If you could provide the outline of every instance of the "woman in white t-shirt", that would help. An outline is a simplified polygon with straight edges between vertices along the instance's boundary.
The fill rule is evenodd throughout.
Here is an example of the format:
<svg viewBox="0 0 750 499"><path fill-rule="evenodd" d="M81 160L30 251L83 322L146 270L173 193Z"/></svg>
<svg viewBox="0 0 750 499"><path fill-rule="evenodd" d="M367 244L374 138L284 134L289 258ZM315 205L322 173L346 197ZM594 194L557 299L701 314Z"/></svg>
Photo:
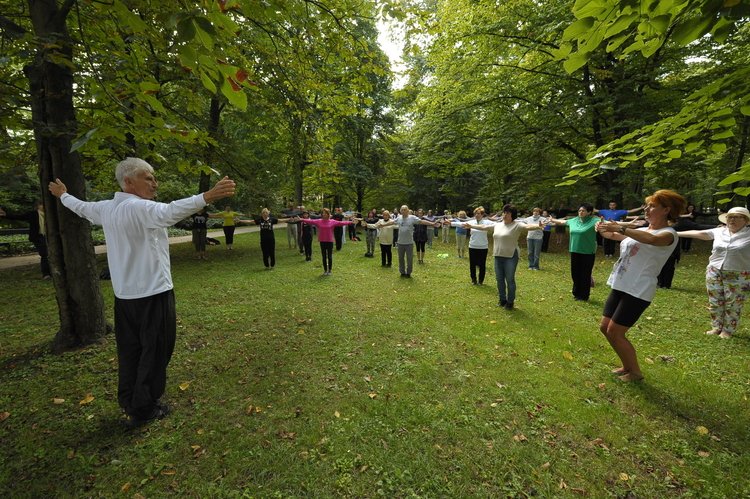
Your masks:
<svg viewBox="0 0 750 499"><path fill-rule="evenodd" d="M605 238L620 242L620 256L615 264L607 282L611 286L612 290L605 304L600 325L600 329L622 362L622 367L612 371L623 381L635 381L643 379L634 347L626 337L626 333L635 323L650 304L656 292L658 274L678 243L678 235L669 224L677 221L681 213L685 210L686 202L682 196L672 190L660 190L645 199L646 204L645 213L649 226L641 228L632 228L629 223L613 221L597 223L597 231Z"/></svg>
<svg viewBox="0 0 750 499"><path fill-rule="evenodd" d="M706 272L706 283L712 327L706 334L719 336L724 339L731 338L738 325L743 304L750 289L750 221L750 211L743 207L735 207L719 216L719 220L727 226L704 230L694 230L679 232L679 237L713 240L713 247Z"/></svg>

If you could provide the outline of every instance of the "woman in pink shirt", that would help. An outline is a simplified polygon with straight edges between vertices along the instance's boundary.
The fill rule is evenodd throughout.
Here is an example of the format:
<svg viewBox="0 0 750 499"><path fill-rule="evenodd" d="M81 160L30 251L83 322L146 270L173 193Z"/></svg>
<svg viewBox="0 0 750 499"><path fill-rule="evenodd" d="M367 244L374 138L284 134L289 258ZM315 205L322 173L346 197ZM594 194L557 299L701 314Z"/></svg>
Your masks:
<svg viewBox="0 0 750 499"><path fill-rule="evenodd" d="M314 225L318 231L318 238L320 245L324 271L323 276L331 275L334 238L333 229L340 226L350 225L354 223L353 221L340 221L331 219L331 214L329 208L322 208L322 219L299 219L304 224Z"/></svg>

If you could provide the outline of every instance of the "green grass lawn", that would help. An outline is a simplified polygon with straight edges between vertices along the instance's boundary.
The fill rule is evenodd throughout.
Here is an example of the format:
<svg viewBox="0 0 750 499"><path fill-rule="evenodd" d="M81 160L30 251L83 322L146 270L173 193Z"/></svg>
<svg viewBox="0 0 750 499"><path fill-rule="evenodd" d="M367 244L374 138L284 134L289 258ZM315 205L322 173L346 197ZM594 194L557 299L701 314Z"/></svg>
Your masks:
<svg viewBox="0 0 750 499"><path fill-rule="evenodd" d="M209 262L195 261L191 245L172 246L173 269L178 313L178 336L166 396L174 413L138 432L123 431L116 399L116 357L114 337L86 349L54 357L46 349L57 327L57 310L51 283L39 279L37 266L2 272L0 307L0 493L17 497L92 496L292 497L297 496L484 497L750 497L750 422L749 383L750 335L747 323L731 341L703 335L709 327L703 277L710 245L696 240L694 253L682 257L672 290L658 290L655 301L629 334L637 349L646 379L643 383L624 384L609 374L617 359L597 329L612 261L598 258L591 303L572 301L568 253L558 248L542 256L540 272L527 271L523 249L517 275L517 311L499 310L491 257L485 286L470 286L467 260L456 259L452 245L435 244L410 280L398 278L397 267L381 269L379 256L364 259L365 243L346 243L334 256L333 276L324 278L316 242L312 263L287 248L285 233L277 232L277 269L265 272L261 260L257 233L238 235L233 252L211 247ZM112 313L111 284L102 282L109 318Z"/></svg>

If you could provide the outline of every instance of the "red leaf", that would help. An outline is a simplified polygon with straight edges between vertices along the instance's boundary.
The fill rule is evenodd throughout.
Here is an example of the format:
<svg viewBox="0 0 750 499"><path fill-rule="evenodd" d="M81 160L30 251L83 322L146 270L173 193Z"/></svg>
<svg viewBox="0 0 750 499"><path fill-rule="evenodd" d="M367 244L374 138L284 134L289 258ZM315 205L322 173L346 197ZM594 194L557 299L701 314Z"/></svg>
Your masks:
<svg viewBox="0 0 750 499"><path fill-rule="evenodd" d="M230 85L234 91L240 91L241 89L240 85L232 78L231 77L227 77L227 81L228 80Z"/></svg>
<svg viewBox="0 0 750 499"><path fill-rule="evenodd" d="M241 69L239 69L236 73L235 78L238 82L242 83L243 82L248 79L248 74L245 70Z"/></svg>

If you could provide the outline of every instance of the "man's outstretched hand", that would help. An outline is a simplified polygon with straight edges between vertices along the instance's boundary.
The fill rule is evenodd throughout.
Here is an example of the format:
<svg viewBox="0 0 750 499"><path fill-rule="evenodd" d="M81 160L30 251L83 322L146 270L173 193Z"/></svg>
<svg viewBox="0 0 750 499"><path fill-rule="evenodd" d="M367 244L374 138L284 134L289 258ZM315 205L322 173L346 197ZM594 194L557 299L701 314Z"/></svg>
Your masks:
<svg viewBox="0 0 750 499"><path fill-rule="evenodd" d="M234 196L236 185L234 181L225 176L223 179L219 180L213 188L203 193L204 199L207 204L213 203L215 201L224 198Z"/></svg>
<svg viewBox="0 0 750 499"><path fill-rule="evenodd" d="M58 198L60 198L63 194L67 192L67 189L64 183L57 177L54 182L50 182L48 188L51 194Z"/></svg>

